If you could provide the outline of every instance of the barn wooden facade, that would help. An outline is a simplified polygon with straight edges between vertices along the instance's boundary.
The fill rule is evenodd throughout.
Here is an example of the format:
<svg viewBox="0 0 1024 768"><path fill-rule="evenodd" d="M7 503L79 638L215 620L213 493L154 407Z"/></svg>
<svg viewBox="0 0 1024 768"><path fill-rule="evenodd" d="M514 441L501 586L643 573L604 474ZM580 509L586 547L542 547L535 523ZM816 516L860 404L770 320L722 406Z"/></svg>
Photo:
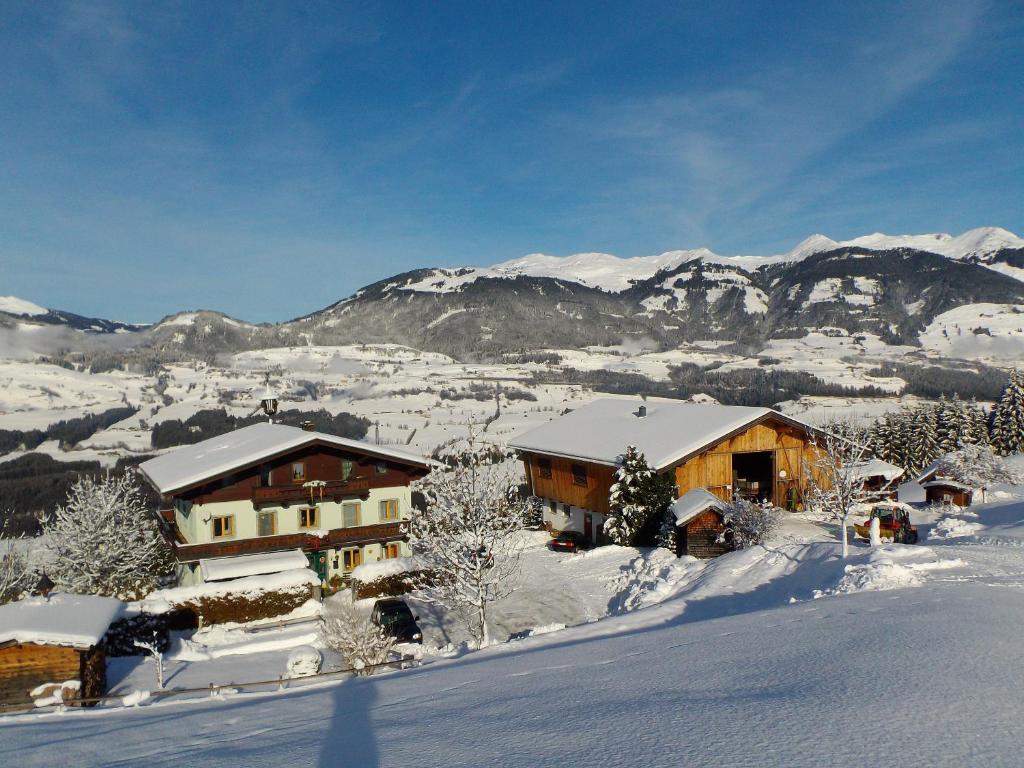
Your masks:
<svg viewBox="0 0 1024 768"><path fill-rule="evenodd" d="M200 560L302 549L323 583L343 578L361 563L409 554L401 524L411 513L411 482L427 473L428 461L412 454L288 426L262 423L179 449L139 465L142 474L164 498L160 514L177 560L183 585L201 580Z"/></svg>
<svg viewBox="0 0 1024 768"><path fill-rule="evenodd" d="M697 404L677 401L606 398L594 402L521 436L512 442L523 461L530 493L544 500L545 523L550 531L578 530L594 542L601 542L601 528L609 510L609 495L619 461L629 444L640 448L655 471L673 476L679 497L692 489L704 489L725 502L737 497L770 502L783 509L796 509L802 504L806 486L806 470L814 466L818 456L811 427L769 409Z"/></svg>

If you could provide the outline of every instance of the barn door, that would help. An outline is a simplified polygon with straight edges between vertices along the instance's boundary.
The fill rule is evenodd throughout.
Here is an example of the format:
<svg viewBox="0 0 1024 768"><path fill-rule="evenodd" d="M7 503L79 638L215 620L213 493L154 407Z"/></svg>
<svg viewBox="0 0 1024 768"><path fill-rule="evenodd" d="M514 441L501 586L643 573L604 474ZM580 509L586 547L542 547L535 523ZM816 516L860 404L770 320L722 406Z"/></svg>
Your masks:
<svg viewBox="0 0 1024 768"><path fill-rule="evenodd" d="M707 471L707 490L725 501L732 501L732 458L730 453L712 453L707 455L706 461Z"/></svg>
<svg viewBox="0 0 1024 768"><path fill-rule="evenodd" d="M800 448L786 448L776 450L775 460L776 490L774 504L783 509L795 510L798 500L801 474L803 470L800 461Z"/></svg>

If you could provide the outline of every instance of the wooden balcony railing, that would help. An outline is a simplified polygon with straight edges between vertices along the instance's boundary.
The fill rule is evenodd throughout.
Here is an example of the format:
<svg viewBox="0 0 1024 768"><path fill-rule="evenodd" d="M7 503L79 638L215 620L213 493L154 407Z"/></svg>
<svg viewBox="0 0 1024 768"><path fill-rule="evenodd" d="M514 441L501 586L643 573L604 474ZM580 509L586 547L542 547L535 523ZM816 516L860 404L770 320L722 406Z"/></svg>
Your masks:
<svg viewBox="0 0 1024 768"><path fill-rule="evenodd" d="M304 533L300 533L213 542L202 544L174 544L174 552L178 562L191 562L203 558L221 557L259 553L299 548L305 551L314 551L347 546L358 546L404 539L402 521L328 530L323 536Z"/></svg>
<svg viewBox="0 0 1024 768"><path fill-rule="evenodd" d="M305 487L301 484L261 487L252 489L252 503L256 506L267 504L313 503L330 500L338 501L347 496L355 496L367 493L370 487L370 481L364 477L355 477L345 481L328 481L324 485Z"/></svg>

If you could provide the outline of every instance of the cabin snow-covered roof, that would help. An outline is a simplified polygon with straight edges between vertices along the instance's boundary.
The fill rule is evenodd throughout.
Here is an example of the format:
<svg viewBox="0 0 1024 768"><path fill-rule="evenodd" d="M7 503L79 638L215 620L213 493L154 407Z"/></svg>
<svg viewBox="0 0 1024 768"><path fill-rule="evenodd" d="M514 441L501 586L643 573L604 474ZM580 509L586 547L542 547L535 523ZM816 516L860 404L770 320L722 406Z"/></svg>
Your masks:
<svg viewBox="0 0 1024 768"><path fill-rule="evenodd" d="M87 595L55 593L47 597L33 597L0 606L0 645L8 643L70 646L79 649L87 649L98 644L103 638L112 622L121 617L124 611L124 602L113 598Z"/></svg>
<svg viewBox="0 0 1024 768"><path fill-rule="evenodd" d="M308 568L308 561L300 548L291 550L200 560L200 570L204 581L209 582L277 573L291 570Z"/></svg>
<svg viewBox="0 0 1024 768"><path fill-rule="evenodd" d="M853 473L856 478L865 480L872 477L882 477L887 482L892 482L898 479L904 475L904 469L879 459L874 458L862 462L853 467Z"/></svg>
<svg viewBox="0 0 1024 768"><path fill-rule="evenodd" d="M191 445L184 446L140 464L139 469L161 494L168 494L311 444L320 443L424 468L429 466L427 459L418 455L324 433L283 425L268 423L258 423Z"/></svg>
<svg viewBox="0 0 1024 768"><path fill-rule="evenodd" d="M710 509L724 512L728 506L724 501L703 488L696 488L687 492L678 498L670 505L670 509L678 527L686 524L702 513Z"/></svg>
<svg viewBox="0 0 1024 768"><path fill-rule="evenodd" d="M595 400L567 414L522 434L508 443L514 449L616 466L628 445L634 445L642 452L652 468L661 470L769 415L809 431L811 427L768 408L697 403L666 399L647 399L611 397ZM646 416L637 415L641 406L646 409Z"/></svg>

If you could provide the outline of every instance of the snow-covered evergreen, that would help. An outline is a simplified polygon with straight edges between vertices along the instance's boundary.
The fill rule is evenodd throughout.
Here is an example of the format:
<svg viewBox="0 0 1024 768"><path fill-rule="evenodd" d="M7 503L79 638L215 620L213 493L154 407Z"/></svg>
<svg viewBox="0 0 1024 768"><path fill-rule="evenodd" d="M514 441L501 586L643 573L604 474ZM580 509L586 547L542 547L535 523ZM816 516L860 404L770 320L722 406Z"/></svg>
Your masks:
<svg viewBox="0 0 1024 768"><path fill-rule="evenodd" d="M998 483L1018 484L1023 480L1016 471L988 445L966 444L957 450L948 453L939 459L937 469L938 474L949 478L959 483L984 492L993 485Z"/></svg>
<svg viewBox="0 0 1024 768"><path fill-rule="evenodd" d="M1007 455L1024 452L1024 373L1016 369L1010 373L1009 379L999 399L993 408L991 422L991 441L995 451L1001 455Z"/></svg>
<svg viewBox="0 0 1024 768"><path fill-rule="evenodd" d="M0 539L0 604L18 599L25 591L31 588L32 575L28 560L15 539Z"/></svg>
<svg viewBox="0 0 1024 768"><path fill-rule="evenodd" d="M137 598L152 590L160 577L171 572L172 563L169 549L159 530L156 516L148 509L135 478L128 474L98 479L84 475L70 488L66 504L43 522L43 531L52 556L46 572L60 590L82 594L91 594L125 598Z"/></svg>
<svg viewBox="0 0 1024 768"><path fill-rule="evenodd" d="M675 524L666 511L675 497L675 486L671 477L658 475L650 467L643 453L634 446L628 446L616 474L609 496L610 513L604 524L604 532L612 542L625 546L653 543L675 550ZM642 535L644 542L638 541Z"/></svg>

